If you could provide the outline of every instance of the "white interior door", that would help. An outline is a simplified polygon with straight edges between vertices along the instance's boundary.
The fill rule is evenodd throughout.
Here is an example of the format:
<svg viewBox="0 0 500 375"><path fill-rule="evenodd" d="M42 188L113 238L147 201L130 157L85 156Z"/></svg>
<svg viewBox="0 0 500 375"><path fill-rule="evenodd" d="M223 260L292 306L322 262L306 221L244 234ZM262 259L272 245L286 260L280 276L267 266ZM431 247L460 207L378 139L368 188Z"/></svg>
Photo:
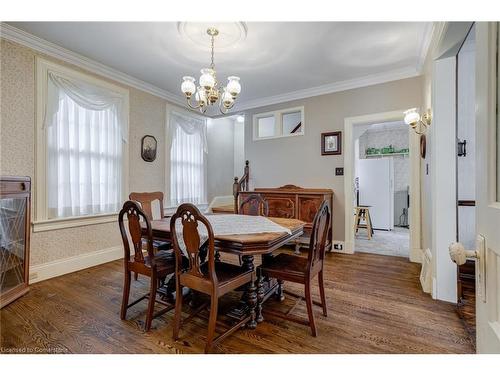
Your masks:
<svg viewBox="0 0 500 375"><path fill-rule="evenodd" d="M393 166L393 162L392 158L382 158L378 159L359 159L359 204L362 205L370 206L369 210L372 221L373 229L392 230L394 223L394 207Z"/></svg>
<svg viewBox="0 0 500 375"><path fill-rule="evenodd" d="M476 30L476 167L476 194L477 214L476 223L477 234L484 237L485 256L475 264L481 265L484 260L484 267L479 266L476 270L476 291L477 349L479 353L500 353L500 150L500 130L499 119L496 112L500 84L497 74L498 23L476 23Z"/></svg>

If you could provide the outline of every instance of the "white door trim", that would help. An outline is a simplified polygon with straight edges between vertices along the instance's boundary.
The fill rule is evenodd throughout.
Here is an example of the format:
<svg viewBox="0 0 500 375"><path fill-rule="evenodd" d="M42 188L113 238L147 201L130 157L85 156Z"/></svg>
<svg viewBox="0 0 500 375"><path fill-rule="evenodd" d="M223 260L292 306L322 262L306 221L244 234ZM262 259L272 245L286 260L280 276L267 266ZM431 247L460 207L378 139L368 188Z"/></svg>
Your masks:
<svg viewBox="0 0 500 375"><path fill-rule="evenodd" d="M345 253L354 253L354 232L353 228L354 220L354 204L353 183L354 177L353 173L354 169L354 149L353 126L366 124L399 121L403 119L405 109L400 110L349 117L344 119L344 150L346 150L344 156L344 185L345 207ZM420 167L419 136L414 132L410 132L410 207L414 208L410 210L410 261L420 263L422 258L421 241L420 243L421 223L420 216L421 212L420 205Z"/></svg>

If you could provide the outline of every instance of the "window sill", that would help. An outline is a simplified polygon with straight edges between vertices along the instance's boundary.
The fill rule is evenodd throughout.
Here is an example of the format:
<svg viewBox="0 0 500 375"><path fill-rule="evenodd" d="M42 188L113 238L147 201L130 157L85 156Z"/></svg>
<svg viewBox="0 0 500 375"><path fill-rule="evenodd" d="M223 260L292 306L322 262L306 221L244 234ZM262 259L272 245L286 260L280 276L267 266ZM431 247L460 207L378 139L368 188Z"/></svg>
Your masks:
<svg viewBox="0 0 500 375"><path fill-rule="evenodd" d="M70 228L91 225L107 223L112 222L117 222L118 218L118 213L112 213L110 214L106 214L76 217L56 219L47 220L43 220L37 221L32 223L33 232L40 232Z"/></svg>
<svg viewBox="0 0 500 375"><path fill-rule="evenodd" d="M253 141L260 141L265 140L278 139L295 137L302 136L306 134L303 132L299 132L301 133L287 134L277 135L265 137L262 137L254 136Z"/></svg>

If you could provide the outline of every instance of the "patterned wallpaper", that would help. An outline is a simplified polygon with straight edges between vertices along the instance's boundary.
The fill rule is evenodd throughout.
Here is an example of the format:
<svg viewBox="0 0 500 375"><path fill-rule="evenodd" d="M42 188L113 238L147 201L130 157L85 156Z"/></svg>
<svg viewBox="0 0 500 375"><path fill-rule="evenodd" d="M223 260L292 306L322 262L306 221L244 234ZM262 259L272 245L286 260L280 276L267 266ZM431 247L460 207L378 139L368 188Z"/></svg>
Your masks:
<svg viewBox="0 0 500 375"><path fill-rule="evenodd" d="M391 145L396 149L409 148L409 133L407 129L387 130L377 130L375 131L369 129L359 137L359 147L360 159L365 158L365 150L368 148L381 148ZM406 190L409 184L410 166L409 156L394 156L394 166L395 188L395 192L403 190Z"/></svg>
<svg viewBox="0 0 500 375"><path fill-rule="evenodd" d="M1 118L0 139L0 175L25 175L34 178L35 80L35 56L42 56L47 59L69 66L69 65L12 42L0 39ZM111 82L130 89L130 174L129 178L131 190L164 190L165 171L164 144L164 125L166 101L157 97L112 81ZM35 265L122 245L117 223L107 223L43 232L31 233L30 264ZM153 134L158 141L158 154L154 163L144 163L140 157L140 139L145 134ZM89 74L78 67L70 66L75 69Z"/></svg>

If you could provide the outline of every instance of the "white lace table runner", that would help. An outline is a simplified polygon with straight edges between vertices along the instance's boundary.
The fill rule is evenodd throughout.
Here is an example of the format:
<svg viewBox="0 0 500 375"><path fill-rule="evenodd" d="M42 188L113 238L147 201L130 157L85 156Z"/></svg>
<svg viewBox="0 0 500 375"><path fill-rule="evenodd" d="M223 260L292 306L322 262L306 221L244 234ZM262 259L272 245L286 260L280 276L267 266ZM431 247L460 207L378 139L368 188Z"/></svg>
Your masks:
<svg viewBox="0 0 500 375"><path fill-rule="evenodd" d="M263 216L254 216L244 215L228 214L226 215L207 215L206 218L210 222L215 236L220 235L239 235L248 234L271 233L286 233L291 234L291 230L276 223ZM180 219L178 219L176 225L177 239L181 250L186 256L187 254L182 234L182 224ZM200 236L201 244L205 243L208 238L208 234L204 225L201 222L198 227L198 231Z"/></svg>

